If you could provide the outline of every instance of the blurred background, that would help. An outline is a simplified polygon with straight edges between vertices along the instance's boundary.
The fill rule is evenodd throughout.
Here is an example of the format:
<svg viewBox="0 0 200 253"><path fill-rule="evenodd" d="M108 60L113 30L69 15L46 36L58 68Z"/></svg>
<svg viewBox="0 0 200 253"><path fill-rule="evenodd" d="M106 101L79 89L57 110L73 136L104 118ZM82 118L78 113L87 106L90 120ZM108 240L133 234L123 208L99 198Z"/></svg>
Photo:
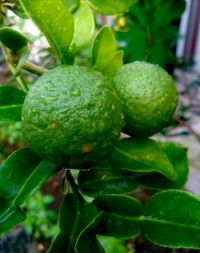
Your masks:
<svg viewBox="0 0 200 253"><path fill-rule="evenodd" d="M110 25L114 30L119 48L123 49L125 53L124 58L125 63L131 62L137 60L146 61L158 64L167 70L174 77L180 96L179 106L171 126L154 137L157 139L173 141L185 145L188 149L190 168L190 175L186 189L196 194L200 195L200 78L200 0L139 0L136 4L131 7L129 12L119 16L105 17L107 16L96 15L96 23L98 28L106 24ZM62 171L45 185L41 192L32 197L24 206L28 219L20 226L6 236L0 239L0 253L31 253L46 252L50 241L56 233L57 229L56 225L57 211L61 198L61 191L60 187L63 176ZM27 37L30 43L30 51L29 60L34 63L47 68L53 68L57 63L57 59L53 51L44 37L31 21L27 19L22 19L15 15L11 10L7 10L6 13L0 15L0 25L4 23L24 33ZM102 243L107 249L106 253L145 253L149 252L156 253L161 252L165 253L186 252L200 252L197 250L180 250L161 249L144 242L141 237L137 241L122 241L111 238L100 237ZM0 125L0 163L10 154L16 149L25 145L20 123L5 122ZM0 47L0 85L16 85L16 82L7 65L4 53L2 47ZM77 54L76 63L84 65L90 65L91 59L90 45ZM23 71L24 78L29 83L31 83L38 77L28 72Z"/></svg>

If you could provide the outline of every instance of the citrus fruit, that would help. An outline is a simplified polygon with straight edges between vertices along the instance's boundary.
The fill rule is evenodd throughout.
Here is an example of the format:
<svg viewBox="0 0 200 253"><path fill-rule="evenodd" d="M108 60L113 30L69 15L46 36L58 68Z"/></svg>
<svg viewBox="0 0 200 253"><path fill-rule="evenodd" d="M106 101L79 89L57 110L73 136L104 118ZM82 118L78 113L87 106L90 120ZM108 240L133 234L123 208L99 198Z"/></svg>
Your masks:
<svg viewBox="0 0 200 253"><path fill-rule="evenodd" d="M125 126L123 130L126 133L132 136L141 137L148 137L158 132L170 123L172 117L177 105L177 93L176 88L171 76L163 69L157 65L137 61L123 66L118 70L114 78L114 85L122 101L123 111L125 118Z"/></svg>
<svg viewBox="0 0 200 253"><path fill-rule="evenodd" d="M84 67L72 66L61 66L47 72L39 78L29 91L25 100L22 111L23 130L31 148L43 158L61 165L71 166L75 168L88 166L92 162L98 161L109 153L118 137L124 124L121 106L121 102L111 84L101 73Z"/></svg>

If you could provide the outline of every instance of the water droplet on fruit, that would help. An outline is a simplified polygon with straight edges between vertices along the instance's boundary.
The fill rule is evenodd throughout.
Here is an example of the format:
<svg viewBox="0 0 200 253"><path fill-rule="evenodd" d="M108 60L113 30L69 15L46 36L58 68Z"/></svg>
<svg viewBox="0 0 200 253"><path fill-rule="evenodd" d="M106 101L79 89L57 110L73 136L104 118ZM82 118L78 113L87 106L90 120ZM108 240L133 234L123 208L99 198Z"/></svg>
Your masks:
<svg viewBox="0 0 200 253"><path fill-rule="evenodd" d="M47 105L56 100L58 99L55 97L49 97L51 98L47 98L44 100L44 104Z"/></svg>
<svg viewBox="0 0 200 253"><path fill-rule="evenodd" d="M80 96L81 94L80 90L78 89L77 89L73 91L72 92L71 94L76 97Z"/></svg>

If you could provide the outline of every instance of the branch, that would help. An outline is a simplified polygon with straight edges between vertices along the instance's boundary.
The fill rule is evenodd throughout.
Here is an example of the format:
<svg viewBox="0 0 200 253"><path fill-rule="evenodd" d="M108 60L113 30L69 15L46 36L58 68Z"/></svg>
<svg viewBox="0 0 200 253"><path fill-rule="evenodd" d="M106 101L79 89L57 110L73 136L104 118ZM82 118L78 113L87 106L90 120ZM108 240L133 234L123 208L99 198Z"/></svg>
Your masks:
<svg viewBox="0 0 200 253"><path fill-rule="evenodd" d="M185 127L196 137L199 142L200 140L200 135L190 126L186 124L186 123L176 116L174 116L173 119L181 126Z"/></svg>

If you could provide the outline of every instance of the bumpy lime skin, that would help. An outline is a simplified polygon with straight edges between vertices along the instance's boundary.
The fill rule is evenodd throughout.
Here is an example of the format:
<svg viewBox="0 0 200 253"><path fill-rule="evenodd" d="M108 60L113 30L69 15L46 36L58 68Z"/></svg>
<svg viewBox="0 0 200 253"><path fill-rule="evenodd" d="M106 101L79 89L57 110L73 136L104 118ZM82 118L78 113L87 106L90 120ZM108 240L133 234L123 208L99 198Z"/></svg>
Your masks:
<svg viewBox="0 0 200 253"><path fill-rule="evenodd" d="M163 69L157 65L155 65L148 63L136 61L132 63L124 65L119 69L114 78L114 85L118 94L122 101L123 111L125 118L125 125L123 132L136 137L146 137L151 136L160 131L170 123L177 106L178 98L176 88L171 76Z"/></svg>
<svg viewBox="0 0 200 253"><path fill-rule="evenodd" d="M22 113L23 130L26 138L29 142L30 148L46 160L50 161L73 168L85 168L102 159L110 152L114 144L119 138L120 132L124 125L121 102L112 86L104 76L99 72L82 67L74 66L61 66L49 71L40 77L32 87L28 93L23 106Z"/></svg>

